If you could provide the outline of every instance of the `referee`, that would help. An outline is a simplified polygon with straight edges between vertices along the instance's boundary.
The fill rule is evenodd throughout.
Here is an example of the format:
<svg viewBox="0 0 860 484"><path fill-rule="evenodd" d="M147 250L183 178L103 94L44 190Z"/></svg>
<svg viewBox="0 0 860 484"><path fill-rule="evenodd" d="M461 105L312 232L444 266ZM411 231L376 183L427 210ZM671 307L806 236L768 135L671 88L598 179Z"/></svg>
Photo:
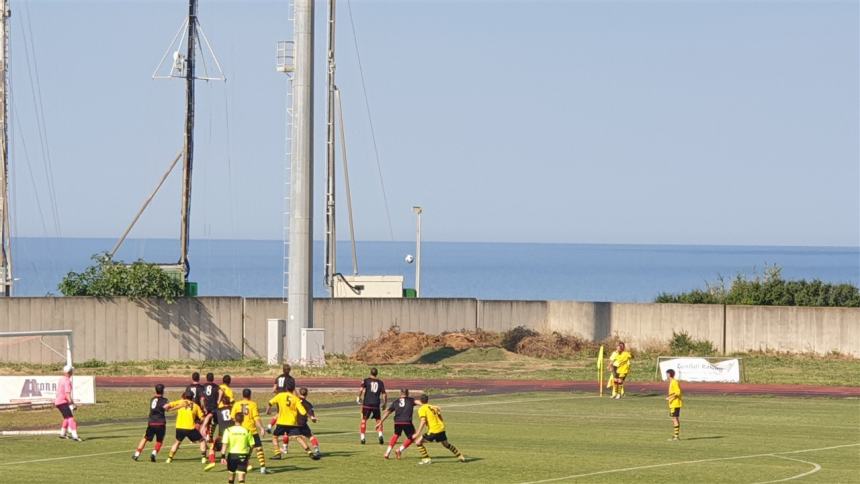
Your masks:
<svg viewBox="0 0 860 484"><path fill-rule="evenodd" d="M249 456L254 443L253 435L246 429L242 425L245 415L240 412L235 415L234 419L235 425L227 428L224 432L222 438L222 446L221 463L226 464L228 472L228 483L233 484L237 476L240 484L244 483L247 470Z"/></svg>

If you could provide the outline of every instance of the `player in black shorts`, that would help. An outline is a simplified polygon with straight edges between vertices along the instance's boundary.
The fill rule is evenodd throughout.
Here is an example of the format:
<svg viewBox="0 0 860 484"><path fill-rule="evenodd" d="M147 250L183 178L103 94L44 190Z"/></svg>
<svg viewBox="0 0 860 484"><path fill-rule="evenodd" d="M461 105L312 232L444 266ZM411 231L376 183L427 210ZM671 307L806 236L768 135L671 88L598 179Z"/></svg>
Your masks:
<svg viewBox="0 0 860 484"><path fill-rule="evenodd" d="M206 383L202 385L201 406L204 414L203 422L200 427L201 432L206 438L208 446L208 452L203 451L202 463L215 463L215 456L214 443L216 435L218 403L219 385L214 382L215 378L213 373L207 373L206 378Z"/></svg>
<svg viewBox="0 0 860 484"><path fill-rule="evenodd" d="M307 413L306 415L298 414L297 419L297 424L299 428L300 436L298 439L301 445L312 459L319 460L321 456L318 439L313 433L308 423L308 419L316 424L317 418L314 413L313 404L307 400L308 389L303 387L299 389L300 400ZM309 439L312 450L308 446L304 441L304 439Z"/></svg>
<svg viewBox="0 0 860 484"><path fill-rule="evenodd" d="M136 462L147 442L151 442L155 438L156 442L153 450L150 456L150 461L155 463L156 457L162 446L166 430L166 423L165 406L170 402L163 396L164 390L164 385L158 383L155 387L155 395L150 399L149 408L148 424L144 436L139 443L132 457Z"/></svg>
<svg viewBox="0 0 860 484"><path fill-rule="evenodd" d="M413 424L413 412L415 404L415 400L409 396L409 390L405 388L400 390L400 397L391 404L382 417L381 421L377 425L377 430L381 430L383 422L393 413L394 415L394 433L384 454L384 458L388 459L401 434L403 434L406 439L399 449L394 450L396 458L400 460L402 452L406 450L413 442L412 437L415 434L416 430Z"/></svg>
<svg viewBox="0 0 860 484"><path fill-rule="evenodd" d="M296 388L296 383L294 378L290 375L291 367L289 364L284 364L282 370L283 370L282 374L277 377L273 385L272 393L275 394L282 392L294 393ZM276 414L270 421L268 425L267 430L271 433L272 429L275 425L277 418Z"/></svg>
<svg viewBox="0 0 860 484"><path fill-rule="evenodd" d="M192 394L192 401L202 408L205 406L202 403L203 391L204 389L202 384L200 384L200 376L199 372L194 372L191 376L192 381L185 389L184 393L188 392Z"/></svg>
<svg viewBox="0 0 860 484"><path fill-rule="evenodd" d="M361 405L360 441L361 445L366 443L365 435L367 423L367 419L371 417L375 419L377 423L378 440L380 445L384 444L384 436L381 425L381 415L380 406L385 406L387 403L387 394L385 390L383 381L377 378L378 372L377 368L371 368L369 377L363 380L356 402Z"/></svg>

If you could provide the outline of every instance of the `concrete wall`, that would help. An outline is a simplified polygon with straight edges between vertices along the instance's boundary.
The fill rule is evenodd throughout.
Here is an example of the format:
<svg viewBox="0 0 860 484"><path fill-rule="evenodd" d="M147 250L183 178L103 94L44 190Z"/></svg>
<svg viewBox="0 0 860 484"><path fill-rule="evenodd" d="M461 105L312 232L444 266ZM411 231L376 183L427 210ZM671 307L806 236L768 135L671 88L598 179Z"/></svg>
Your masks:
<svg viewBox="0 0 860 484"><path fill-rule="evenodd" d="M94 359L109 361L164 359L234 359L242 356L242 298L206 298L184 299L170 305L154 301L133 302L123 298L104 299L90 298L49 298L18 298L0 299L0 332L58 329L70 329L74 331L74 360L79 361ZM37 363L62 361L59 357L35 339L28 341L0 339L0 360ZM59 338L50 338L49 344L63 352L65 343Z"/></svg>
<svg viewBox="0 0 860 484"><path fill-rule="evenodd" d="M796 307L740 306L728 306L726 330L727 338L727 351L732 352L769 349L792 352L805 352L826 353L831 351L860 356L860 308L818 308Z"/></svg>
<svg viewBox="0 0 860 484"><path fill-rule="evenodd" d="M472 299L421 299L315 299L315 327L326 328L326 352L350 354L362 343L392 328L436 334L447 331L476 330L499 332L521 325L544 331L556 331L598 341L617 335L638 347L654 342L665 342L676 331L685 331L695 338L710 340L716 347L730 352L754 349L825 353L833 350L860 357L860 308L819 308L581 302L565 301L480 301ZM95 359L106 361L166 359L213 359L266 358L266 321L270 318L287 319L287 305L279 298L206 297L180 300L171 305L154 301L133 302L123 298L0 298L0 332L48 329L73 329L76 361ZM35 340L0 340L0 361L56 362L62 359ZM55 337L48 342L62 351L62 341Z"/></svg>

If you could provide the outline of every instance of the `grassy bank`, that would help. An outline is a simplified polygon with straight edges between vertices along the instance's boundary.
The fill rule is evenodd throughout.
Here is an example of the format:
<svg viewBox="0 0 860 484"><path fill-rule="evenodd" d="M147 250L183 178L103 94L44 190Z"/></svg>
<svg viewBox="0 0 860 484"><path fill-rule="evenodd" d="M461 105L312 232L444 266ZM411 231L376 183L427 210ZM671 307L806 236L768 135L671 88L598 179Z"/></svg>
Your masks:
<svg viewBox="0 0 860 484"><path fill-rule="evenodd" d="M499 348L473 348L462 351L442 348L427 352L412 363L377 365L383 378L472 378L590 380L596 379L595 359L587 355L555 360L534 358L508 352ZM747 383L765 384L797 384L847 386L860 386L860 360L841 356L786 355L781 354L748 353L735 355L743 359ZM279 367L266 365L260 360L212 361L157 361L106 363L95 361L77 363L79 375L151 375L186 376L195 371L233 374L239 376L274 376L279 373ZM338 356L330 356L326 368L297 368L293 374L298 378L305 376L366 377L369 365ZM656 381L656 354L642 353L636 355L629 381ZM58 373L61 365L39 365L0 363L0 374L12 375Z"/></svg>

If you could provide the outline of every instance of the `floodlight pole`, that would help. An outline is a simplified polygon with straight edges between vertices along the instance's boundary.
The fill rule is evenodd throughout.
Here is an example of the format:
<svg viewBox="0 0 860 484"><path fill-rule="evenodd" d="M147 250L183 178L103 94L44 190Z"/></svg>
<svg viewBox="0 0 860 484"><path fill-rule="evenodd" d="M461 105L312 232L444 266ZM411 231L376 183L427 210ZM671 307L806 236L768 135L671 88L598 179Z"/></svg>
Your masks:
<svg viewBox="0 0 860 484"><path fill-rule="evenodd" d="M187 36L187 50L185 64L186 98L186 108L184 142L183 159L183 175L180 244L181 244L179 265L185 278L190 270L188 259L190 216L190 209L192 182L193 154L194 108L195 93L194 89L197 22L197 0L189 0L189 6Z"/></svg>
<svg viewBox="0 0 860 484"><path fill-rule="evenodd" d="M324 269L324 284L329 290L330 296L334 297L334 275L336 271L336 224L335 201L336 194L335 175L335 49L335 0L328 0L328 11L327 34L328 39L327 54L327 91L326 104L327 110L326 127L326 211Z"/></svg>
<svg viewBox="0 0 860 484"><path fill-rule="evenodd" d="M417 224L416 235L416 257L415 264L416 262L415 275L415 285L416 297L420 299L420 279L421 257L421 215L423 212L423 208L419 206L414 206L413 211L416 215Z"/></svg>
<svg viewBox="0 0 860 484"><path fill-rule="evenodd" d="M294 0L295 16L294 32L295 40L295 75L292 82L293 94L293 134L291 144L290 170L291 184L289 250L287 344L287 360L291 363L301 363L301 329L313 327L312 217L313 213L313 109L314 0Z"/></svg>
<svg viewBox="0 0 860 484"><path fill-rule="evenodd" d="M0 49L0 296L6 297L11 296L13 280L11 262L11 242L8 203L8 94L7 80L8 76L8 32L10 12L7 0L0 0L0 34L2 45Z"/></svg>

